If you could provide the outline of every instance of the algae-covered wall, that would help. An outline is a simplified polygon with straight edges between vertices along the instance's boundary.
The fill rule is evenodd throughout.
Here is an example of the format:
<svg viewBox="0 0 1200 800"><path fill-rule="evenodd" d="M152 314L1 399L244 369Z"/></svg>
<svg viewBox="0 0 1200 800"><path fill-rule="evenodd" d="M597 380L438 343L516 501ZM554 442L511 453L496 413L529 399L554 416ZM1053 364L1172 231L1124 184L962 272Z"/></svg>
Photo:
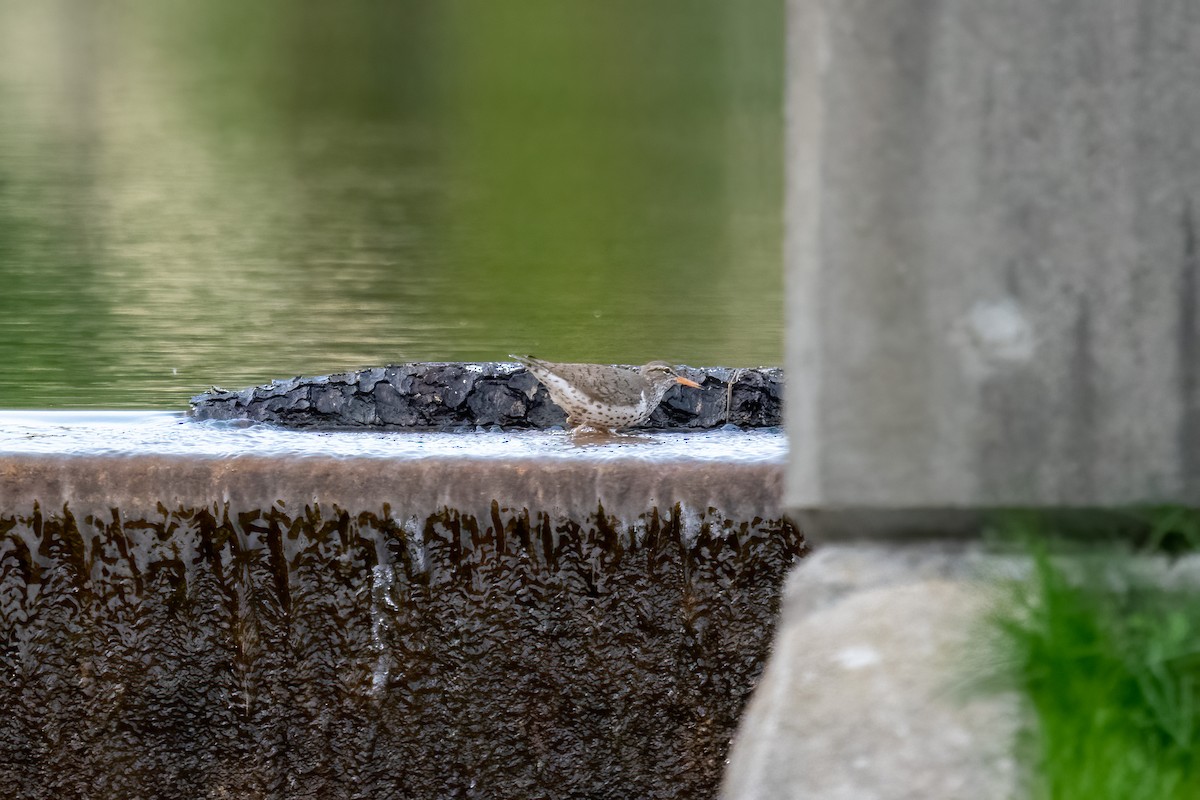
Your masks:
<svg viewBox="0 0 1200 800"><path fill-rule="evenodd" d="M713 797L735 721L763 665L782 580L804 542L777 510L779 467L730 468L706 481L715 468L654 467L660 480L605 470L579 495L567 487L595 466L547 466L341 461L340 483L321 459L136 459L7 457L0 461L0 705L0 795L8 797ZM462 508L440 505L420 487L437 485L450 501L458 484ZM645 493L663 494L674 480L680 501L649 503ZM478 472L478 482L454 481L454 473ZM490 498L476 491L488 480L498 481ZM254 500L274 485L275 502Z"/></svg>

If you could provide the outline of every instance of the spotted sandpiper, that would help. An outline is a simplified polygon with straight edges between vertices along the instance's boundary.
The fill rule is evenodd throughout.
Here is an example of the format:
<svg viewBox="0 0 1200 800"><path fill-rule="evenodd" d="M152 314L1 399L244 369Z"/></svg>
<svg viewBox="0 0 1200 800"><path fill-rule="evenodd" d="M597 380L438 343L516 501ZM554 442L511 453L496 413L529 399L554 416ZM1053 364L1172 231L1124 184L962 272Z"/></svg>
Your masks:
<svg viewBox="0 0 1200 800"><path fill-rule="evenodd" d="M634 426L644 423L658 405L669 388L677 383L699 389L700 384L679 375L671 365L662 361L652 361L636 369L608 365L573 363L554 363L531 357L512 355L513 359L522 364L546 387L552 400L568 414L568 428L587 426L603 430Z"/></svg>

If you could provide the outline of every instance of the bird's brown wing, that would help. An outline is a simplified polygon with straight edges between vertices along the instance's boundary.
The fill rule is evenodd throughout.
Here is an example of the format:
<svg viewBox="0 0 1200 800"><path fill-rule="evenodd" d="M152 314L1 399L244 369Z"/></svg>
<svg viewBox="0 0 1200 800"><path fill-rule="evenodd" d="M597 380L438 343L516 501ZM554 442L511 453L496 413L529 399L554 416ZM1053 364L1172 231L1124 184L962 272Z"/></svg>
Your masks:
<svg viewBox="0 0 1200 800"><path fill-rule="evenodd" d="M534 358L513 355L514 360L525 365L535 376L542 380L542 375L554 375L571 384L584 394L600 402L622 406L636 403L645 387L645 381L639 374L629 369L600 365L573 363L553 363Z"/></svg>

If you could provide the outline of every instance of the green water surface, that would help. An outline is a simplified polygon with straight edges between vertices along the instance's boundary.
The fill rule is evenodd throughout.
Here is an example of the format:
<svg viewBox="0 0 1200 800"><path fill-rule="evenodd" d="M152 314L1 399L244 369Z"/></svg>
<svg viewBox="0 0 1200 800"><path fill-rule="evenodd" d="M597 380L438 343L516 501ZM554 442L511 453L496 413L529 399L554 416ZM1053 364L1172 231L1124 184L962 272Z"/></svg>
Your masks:
<svg viewBox="0 0 1200 800"><path fill-rule="evenodd" d="M770 365L781 360L782 0L426 0L422 2L273 0L0 0L0 407L184 407L188 397L214 383L233 388L281 377L411 360L496 360L521 351L556 359L639 363L656 357L698 365Z"/></svg>

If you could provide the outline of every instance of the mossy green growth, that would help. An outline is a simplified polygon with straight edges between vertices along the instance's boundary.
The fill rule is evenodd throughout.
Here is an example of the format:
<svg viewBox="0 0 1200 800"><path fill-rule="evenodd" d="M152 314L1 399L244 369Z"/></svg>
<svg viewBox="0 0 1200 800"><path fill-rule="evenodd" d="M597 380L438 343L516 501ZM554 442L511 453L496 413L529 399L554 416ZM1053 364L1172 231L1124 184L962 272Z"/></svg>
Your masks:
<svg viewBox="0 0 1200 800"><path fill-rule="evenodd" d="M1011 585L1011 592L989 620L999 645L998 678L1019 693L1029 714L1017 748L1027 783L1025 796L1039 800L1178 800L1200 798L1200 584L1163 586L1131 568L1133 548L1127 543L1069 543L1040 535L1023 537L1034 563L1031 575ZM1194 515L1160 517L1175 522L1156 526L1177 538L1191 538L1175 523L1194 521ZM1162 537L1151 535L1152 544L1162 544Z"/></svg>

